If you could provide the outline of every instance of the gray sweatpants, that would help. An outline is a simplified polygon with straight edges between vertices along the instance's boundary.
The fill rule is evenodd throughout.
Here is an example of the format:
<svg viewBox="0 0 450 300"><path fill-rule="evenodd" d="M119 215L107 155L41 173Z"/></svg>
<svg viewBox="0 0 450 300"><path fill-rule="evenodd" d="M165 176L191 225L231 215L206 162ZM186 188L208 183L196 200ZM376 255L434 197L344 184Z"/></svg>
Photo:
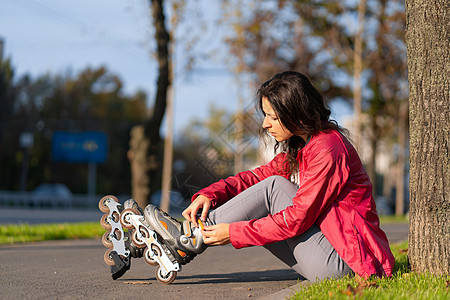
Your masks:
<svg viewBox="0 0 450 300"><path fill-rule="evenodd" d="M305 278L312 282L326 278L337 278L353 272L337 253L330 243L320 230L320 228L315 224L305 232L298 236L272 244L264 246L269 251ZM219 207L209 212L209 219L215 224L257 219L276 213L292 205L297 188L293 183L281 176L272 176L249 188Z"/></svg>

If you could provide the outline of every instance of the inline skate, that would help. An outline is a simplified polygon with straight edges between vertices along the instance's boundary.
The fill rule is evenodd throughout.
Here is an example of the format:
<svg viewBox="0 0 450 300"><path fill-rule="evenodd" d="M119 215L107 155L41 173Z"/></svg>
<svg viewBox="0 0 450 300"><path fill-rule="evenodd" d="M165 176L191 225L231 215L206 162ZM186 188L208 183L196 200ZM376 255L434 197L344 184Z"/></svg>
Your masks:
<svg viewBox="0 0 450 300"><path fill-rule="evenodd" d="M200 219L197 220L200 228L194 226L192 223L187 221L181 222L172 217L168 214L152 204L149 204L144 211L145 220L149 227L156 232L171 255L171 259L174 259L182 265L186 264L192 260L197 255L203 252L207 246L203 242L203 238L200 229L209 224L210 222L203 223Z"/></svg>
<svg viewBox="0 0 450 300"><path fill-rule="evenodd" d="M99 208L104 214L101 219L100 224L106 231L102 238L103 245L108 248L104 256L105 263L111 266L111 273L114 280L122 276L131 268L131 257L137 258L143 257L145 262L153 266L157 266L156 277L159 282L166 284L172 283L176 278L177 272L181 271L181 266L189 262L198 254L204 251L206 247L203 242L200 230L187 221L180 222L170 216L153 205L148 205L143 212L134 200L129 199L122 206L115 196L105 196L99 202ZM200 220L199 224L203 225Z"/></svg>

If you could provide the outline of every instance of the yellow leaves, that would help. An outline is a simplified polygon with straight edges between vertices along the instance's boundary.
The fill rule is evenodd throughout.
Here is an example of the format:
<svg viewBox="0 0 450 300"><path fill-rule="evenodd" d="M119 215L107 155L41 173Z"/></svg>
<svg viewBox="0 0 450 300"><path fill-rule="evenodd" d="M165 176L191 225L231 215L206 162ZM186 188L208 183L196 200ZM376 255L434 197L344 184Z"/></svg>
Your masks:
<svg viewBox="0 0 450 300"><path fill-rule="evenodd" d="M370 281L369 279L365 279L361 277L357 274L355 274L355 282L356 280L358 286L354 287L350 284L348 284L346 289L344 290L340 290L340 293L344 295L351 296L362 296L365 289L372 288L379 288L378 284L374 281ZM332 297L332 294L329 293L329 296Z"/></svg>
<svg viewBox="0 0 450 300"><path fill-rule="evenodd" d="M400 254L407 254L408 252L408 248L404 249L399 249L398 252Z"/></svg>
<svg viewBox="0 0 450 300"><path fill-rule="evenodd" d="M248 29L248 31L254 34L257 34L261 29L261 24L257 23L253 23Z"/></svg>

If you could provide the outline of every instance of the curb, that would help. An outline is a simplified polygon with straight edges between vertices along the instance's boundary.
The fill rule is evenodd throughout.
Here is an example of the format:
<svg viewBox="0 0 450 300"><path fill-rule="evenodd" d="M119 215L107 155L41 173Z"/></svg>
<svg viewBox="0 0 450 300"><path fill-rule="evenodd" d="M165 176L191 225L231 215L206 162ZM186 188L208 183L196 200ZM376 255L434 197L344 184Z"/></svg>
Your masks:
<svg viewBox="0 0 450 300"><path fill-rule="evenodd" d="M304 280L290 287L284 289L273 294L258 299L265 300L276 300L285 299L292 296L301 288L307 286L311 284L311 282L307 280Z"/></svg>

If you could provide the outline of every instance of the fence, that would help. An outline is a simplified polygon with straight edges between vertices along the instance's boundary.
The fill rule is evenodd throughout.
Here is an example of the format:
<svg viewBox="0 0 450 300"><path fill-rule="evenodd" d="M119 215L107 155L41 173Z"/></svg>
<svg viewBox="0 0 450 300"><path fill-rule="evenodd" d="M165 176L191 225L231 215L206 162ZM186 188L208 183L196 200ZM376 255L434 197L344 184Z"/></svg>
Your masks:
<svg viewBox="0 0 450 300"><path fill-rule="evenodd" d="M0 191L0 207L45 207L69 209L74 208L93 208L97 207L98 202L101 196L93 195L75 195L62 197L54 195L37 195L32 192L3 191Z"/></svg>

